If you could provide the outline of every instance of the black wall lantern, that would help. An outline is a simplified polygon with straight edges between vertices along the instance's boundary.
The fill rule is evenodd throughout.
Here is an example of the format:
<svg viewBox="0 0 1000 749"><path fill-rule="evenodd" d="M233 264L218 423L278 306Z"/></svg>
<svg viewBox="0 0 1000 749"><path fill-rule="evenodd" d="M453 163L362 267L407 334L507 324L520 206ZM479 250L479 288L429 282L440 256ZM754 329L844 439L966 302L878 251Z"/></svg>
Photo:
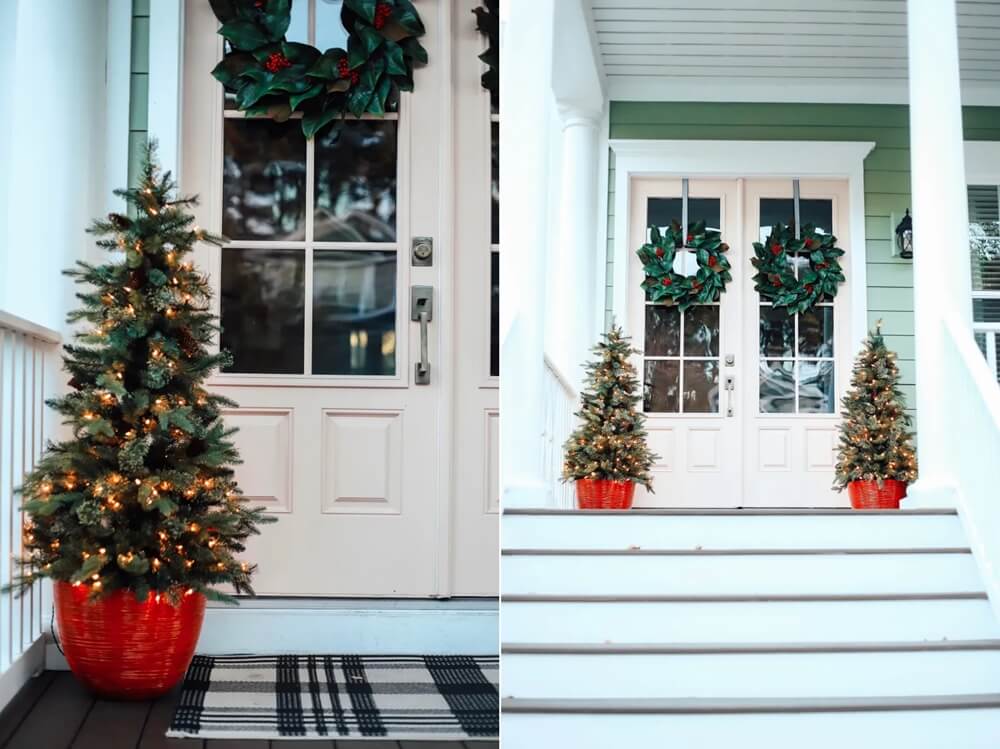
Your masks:
<svg viewBox="0 0 1000 749"><path fill-rule="evenodd" d="M904 216L895 229L895 238L897 250L900 257L910 259L913 257L913 237L912 220L909 210L907 209Z"/></svg>

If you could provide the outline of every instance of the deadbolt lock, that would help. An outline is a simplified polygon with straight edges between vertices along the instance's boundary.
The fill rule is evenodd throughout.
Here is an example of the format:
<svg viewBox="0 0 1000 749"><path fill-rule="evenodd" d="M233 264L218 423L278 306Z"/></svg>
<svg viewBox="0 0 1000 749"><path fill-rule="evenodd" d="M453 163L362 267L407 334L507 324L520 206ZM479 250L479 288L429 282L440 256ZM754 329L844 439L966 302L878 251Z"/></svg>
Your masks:
<svg viewBox="0 0 1000 749"><path fill-rule="evenodd" d="M430 237L414 237L412 240L411 255L411 261L413 266L431 266L433 263L433 239Z"/></svg>

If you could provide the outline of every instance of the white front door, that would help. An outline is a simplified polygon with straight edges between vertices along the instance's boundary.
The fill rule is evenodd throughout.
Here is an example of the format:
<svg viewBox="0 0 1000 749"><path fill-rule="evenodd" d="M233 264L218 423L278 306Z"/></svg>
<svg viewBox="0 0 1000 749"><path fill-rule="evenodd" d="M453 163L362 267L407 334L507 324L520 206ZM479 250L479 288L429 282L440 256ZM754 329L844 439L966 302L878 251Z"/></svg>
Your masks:
<svg viewBox="0 0 1000 749"><path fill-rule="evenodd" d="M667 507L840 506L847 500L831 490L840 396L849 376L849 277L835 299L793 317L762 302L753 286L752 242L764 240L774 222L790 223L794 215L791 181L736 179L689 179L689 222L704 220L709 228L717 228L728 245L733 278L717 304L695 306L684 312L645 300L641 287L643 272L635 253L630 256L628 328L640 353L635 360L643 385L643 408L648 417L649 445L660 457L653 469L655 493L637 491L636 506ZM681 218L681 179L635 178L630 187L630 247L637 248L646 240L649 225L663 226ZM800 182L800 222L837 235L840 247L848 252L847 183L809 180ZM697 269L691 253L678 253L676 271L691 275Z"/></svg>
<svg viewBox="0 0 1000 749"><path fill-rule="evenodd" d="M306 141L296 118L283 123L244 116L224 102L222 88L209 74L223 50L208 2L188 0L186 7L183 191L201 194L200 222L231 240L222 248L201 248L197 260L212 280L222 327L221 346L233 353L235 363L211 379L210 386L240 404L225 415L244 461L236 473L245 493L279 518L249 543L248 556L259 564L255 589L268 595L421 597L496 594L497 520L486 478L497 450L484 409L496 413L496 383L490 379L488 343L476 366L455 367L459 337L476 333L475 344L490 340L489 99L478 83L481 64L466 47L486 44L475 31L471 3L421 2L430 64L415 71L415 92L402 95L397 111L380 118L347 119L337 139L328 130ZM347 47L338 3L298 0L288 38L326 47ZM465 146L465 158L483 162L475 168L453 167L456 144L447 135L453 107L466 106L466 98L478 102L482 137ZM478 220L456 221L449 181L455 179L454 192L482 202ZM412 296L430 290L432 315L425 329L410 316ZM410 251L416 236L434 240L432 263L426 265ZM428 384L415 377L425 334L430 371ZM448 58L475 73L453 84ZM455 470L456 448L464 448L464 470ZM478 421L466 414L478 408Z"/></svg>

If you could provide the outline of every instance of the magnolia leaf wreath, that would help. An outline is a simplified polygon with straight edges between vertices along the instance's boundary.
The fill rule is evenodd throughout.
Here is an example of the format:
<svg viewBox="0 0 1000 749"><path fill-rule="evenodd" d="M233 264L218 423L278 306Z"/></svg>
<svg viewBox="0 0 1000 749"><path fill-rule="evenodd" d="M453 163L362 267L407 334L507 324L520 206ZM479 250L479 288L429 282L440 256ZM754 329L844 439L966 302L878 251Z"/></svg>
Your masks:
<svg viewBox="0 0 1000 749"><path fill-rule="evenodd" d="M487 65L487 69L481 76L481 86L489 92L493 109L499 109L499 0L484 0L482 6L473 9L476 19L477 30L483 35L487 37L488 45L487 49L479 55L479 59Z"/></svg>
<svg viewBox="0 0 1000 749"><path fill-rule="evenodd" d="M785 307L789 315L808 310L824 299L834 297L845 278L838 259L845 253L836 246L836 239L833 235L818 233L811 223L803 227L800 238L796 239L793 226L779 223L773 226L766 242L753 244L756 257L750 259L757 272L753 278L756 289L761 297L770 301L774 307ZM802 267L797 277L791 259L807 258L809 267Z"/></svg>
<svg viewBox="0 0 1000 749"><path fill-rule="evenodd" d="M727 283L732 280L729 261L724 254L730 247L722 241L719 231L707 229L704 221L690 224L686 236L682 233L680 223L675 220L662 234L656 226L650 226L650 241L637 250L646 277L642 285L650 301L677 305L682 312L694 304L709 304L718 300ZM686 276L676 273L673 268L677 249L683 247L695 251L698 268L697 274Z"/></svg>
<svg viewBox="0 0 1000 749"><path fill-rule="evenodd" d="M248 115L265 115L279 122L289 119L294 112L302 112L302 131L308 139L334 120L342 120L346 115L383 114L400 92L413 90L413 66L427 63L427 53L417 38L424 34L424 25L410 0L344 0L340 19L348 35L347 49L332 48L322 52L314 46L285 40L291 17L291 0L210 0L214 13L222 24L218 32L228 41L225 56L211 73L235 98L236 107Z"/></svg>

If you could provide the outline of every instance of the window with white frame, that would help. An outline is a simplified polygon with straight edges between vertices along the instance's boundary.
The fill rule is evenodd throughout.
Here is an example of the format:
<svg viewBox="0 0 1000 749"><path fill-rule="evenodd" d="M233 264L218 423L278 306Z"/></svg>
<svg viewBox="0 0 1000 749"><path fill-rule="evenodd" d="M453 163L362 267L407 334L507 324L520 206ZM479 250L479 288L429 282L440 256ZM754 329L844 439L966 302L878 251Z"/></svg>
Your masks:
<svg viewBox="0 0 1000 749"><path fill-rule="evenodd" d="M998 337L1000 333L1000 185L969 185L968 190L970 252L972 274L973 324L976 342L986 357L992 370L1000 381L1000 364L998 360Z"/></svg>

